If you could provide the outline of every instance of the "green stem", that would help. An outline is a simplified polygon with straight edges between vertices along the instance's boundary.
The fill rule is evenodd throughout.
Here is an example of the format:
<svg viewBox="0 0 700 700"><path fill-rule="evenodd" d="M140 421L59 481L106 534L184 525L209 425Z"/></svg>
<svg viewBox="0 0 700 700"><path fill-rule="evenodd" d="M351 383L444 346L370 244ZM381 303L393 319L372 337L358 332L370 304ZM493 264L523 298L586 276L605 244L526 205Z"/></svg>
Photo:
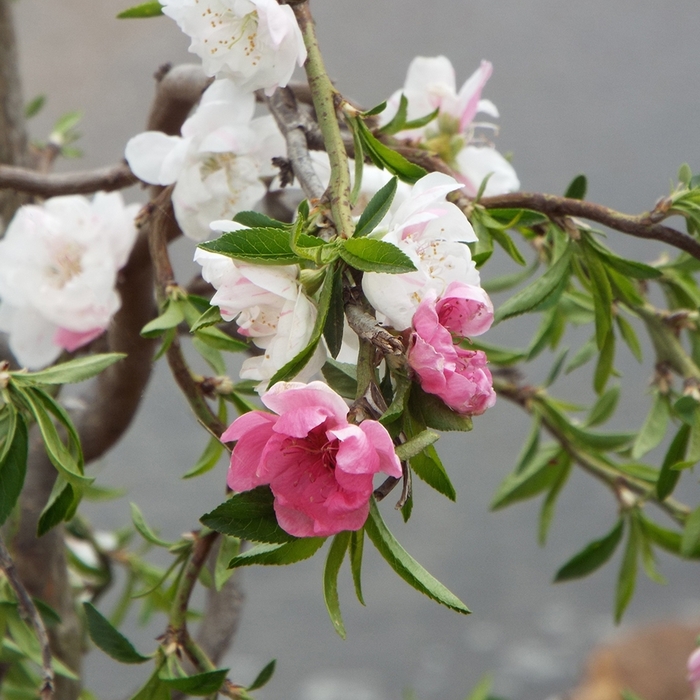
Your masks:
<svg viewBox="0 0 700 700"><path fill-rule="evenodd" d="M374 363L376 352L375 348L368 340L360 339L360 343L357 366L357 388L356 399L359 399L365 395L371 383L375 382L375 367Z"/></svg>
<svg viewBox="0 0 700 700"><path fill-rule="evenodd" d="M305 67L316 115L323 137L331 168L331 174L329 186L331 214L339 235L344 238L350 238L354 230L354 223L352 218L350 198L350 180L347 155L341 134L336 113L335 99L338 93L334 88L327 74L317 40L314 23L307 2L301 2L292 6L301 31L308 54Z"/></svg>

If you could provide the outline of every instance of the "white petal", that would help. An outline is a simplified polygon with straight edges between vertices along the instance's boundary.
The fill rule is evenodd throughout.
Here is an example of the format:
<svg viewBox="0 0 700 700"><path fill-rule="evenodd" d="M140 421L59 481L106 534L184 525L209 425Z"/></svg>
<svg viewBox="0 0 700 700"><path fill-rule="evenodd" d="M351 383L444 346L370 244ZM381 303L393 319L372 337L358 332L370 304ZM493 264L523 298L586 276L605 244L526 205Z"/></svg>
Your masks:
<svg viewBox="0 0 700 700"><path fill-rule="evenodd" d="M470 195L475 195L483 180L487 175L491 174L484 192L484 196L495 196L517 191L520 187L520 182L512 165L494 148L486 147L466 146L457 156L457 163L460 173L465 177L467 186L471 190Z"/></svg>
<svg viewBox="0 0 700 700"><path fill-rule="evenodd" d="M141 133L130 139L126 146L125 157L132 171L142 181L152 184L168 185L173 183L176 179L183 162L185 153L181 147L182 137L170 136L158 131L150 131Z"/></svg>

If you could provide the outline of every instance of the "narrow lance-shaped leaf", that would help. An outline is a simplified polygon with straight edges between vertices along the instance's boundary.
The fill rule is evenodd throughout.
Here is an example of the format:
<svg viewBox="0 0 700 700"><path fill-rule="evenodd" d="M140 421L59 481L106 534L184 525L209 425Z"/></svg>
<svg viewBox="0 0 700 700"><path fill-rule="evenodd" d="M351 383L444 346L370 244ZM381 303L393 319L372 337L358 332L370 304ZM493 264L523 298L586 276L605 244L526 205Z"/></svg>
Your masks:
<svg viewBox="0 0 700 700"><path fill-rule="evenodd" d="M230 568L253 565L280 566L292 564L310 558L318 551L325 541L326 537L311 537L298 539L282 544L272 544L262 543L234 557L229 564Z"/></svg>
<svg viewBox="0 0 700 700"><path fill-rule="evenodd" d="M353 235L358 238L365 236L374 230L388 212L397 190L397 178L392 178L389 182L380 189L371 199L363 211L357 224Z"/></svg>
<svg viewBox="0 0 700 700"><path fill-rule="evenodd" d="M365 603L362 591L361 576L364 542L364 529L351 532L351 536L349 548L349 552L352 575L356 596L361 604L365 606Z"/></svg>
<svg viewBox="0 0 700 700"><path fill-rule="evenodd" d="M22 490L26 473L28 450L28 433L24 418L11 406L10 425L5 437L0 463L0 526L4 524L12 511Z"/></svg>
<svg viewBox="0 0 700 700"><path fill-rule="evenodd" d="M329 549L324 570L323 584L324 590L324 598L328 613L335 630L341 638L346 639L346 633L340 609L338 590L338 575L350 542L351 532L345 531L335 535Z"/></svg>
<svg viewBox="0 0 700 700"><path fill-rule="evenodd" d="M77 383L91 378L99 374L113 364L127 356L122 353L110 353L93 355L68 361L37 372L21 373L11 373L13 380L23 384L43 384L47 385Z"/></svg>
<svg viewBox="0 0 700 700"><path fill-rule="evenodd" d="M267 684L274 674L276 664L276 660L273 659L259 672L252 684L248 686L247 691L251 692L260 688Z"/></svg>
<svg viewBox="0 0 700 700"><path fill-rule="evenodd" d="M364 528L368 536L381 555L398 575L414 588L439 603L460 613L469 614L470 610L460 600L410 556L396 540L383 521L373 498L370 503L370 513Z"/></svg>
<svg viewBox="0 0 700 700"><path fill-rule="evenodd" d="M683 424L677 433L667 451L664 459L656 486L657 497L662 501L672 493L680 478L681 472L673 468L679 463L684 462L687 445L690 434L690 428L687 424Z"/></svg>
<svg viewBox="0 0 700 700"><path fill-rule="evenodd" d="M162 15L162 5L157 0L143 3L118 13L117 18L145 18L158 16Z"/></svg>
<svg viewBox="0 0 700 700"><path fill-rule="evenodd" d="M167 687L184 694L196 696L208 696L216 693L221 687L226 678L229 669L218 669L197 674L187 677L165 677L160 674L160 679Z"/></svg>
<svg viewBox="0 0 700 700"><path fill-rule="evenodd" d="M132 521L136 529L146 541L157 546L162 547L169 548L173 543L165 541L158 537L148 525L142 513L136 504L132 502L130 505Z"/></svg>
<svg viewBox="0 0 700 700"><path fill-rule="evenodd" d="M621 565L616 589L614 619L617 625L619 623L633 596L636 583L638 554L639 550L639 534L637 528L630 526L628 529L628 539Z"/></svg>
<svg viewBox="0 0 700 700"><path fill-rule="evenodd" d="M559 582L587 576L599 568L608 561L619 544L624 530L624 522L621 518L612 530L604 537L589 544L559 569L553 581Z"/></svg>
<svg viewBox="0 0 700 700"><path fill-rule="evenodd" d="M666 432L670 415L669 402L668 397L657 391L654 394L651 409L638 433L632 449L632 459L638 459L656 447L663 439Z"/></svg>
<svg viewBox="0 0 700 700"><path fill-rule="evenodd" d="M88 624L88 632L93 642L108 655L121 663L132 664L138 664L150 660L150 657L144 656L137 652L133 645L89 602L84 602L83 606Z"/></svg>

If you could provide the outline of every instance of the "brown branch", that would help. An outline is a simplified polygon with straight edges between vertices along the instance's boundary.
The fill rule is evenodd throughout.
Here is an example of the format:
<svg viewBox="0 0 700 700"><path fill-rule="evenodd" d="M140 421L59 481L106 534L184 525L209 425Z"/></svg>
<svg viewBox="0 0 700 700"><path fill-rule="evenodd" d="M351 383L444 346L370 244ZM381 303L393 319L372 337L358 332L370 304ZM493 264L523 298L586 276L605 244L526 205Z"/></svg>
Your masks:
<svg viewBox="0 0 700 700"><path fill-rule="evenodd" d="M31 169L12 166L0 166L0 189L7 189L36 195L47 198L60 195L81 194L90 194L101 190L106 191L112 191L122 189L134 185L140 181L132 174L126 162L89 171L82 171L70 173L42 173Z"/></svg>
<svg viewBox="0 0 700 700"><path fill-rule="evenodd" d="M659 223L652 214L646 213L635 216L621 213L601 205L581 200L546 194L518 192L504 195L482 198L479 203L487 209L504 208L521 208L530 209L554 217L563 217L572 216L586 219L638 238L657 240L684 251L700 260L700 243L689 236ZM457 203L463 210L474 205L467 197L460 197Z"/></svg>
<svg viewBox="0 0 700 700"><path fill-rule="evenodd" d="M14 563L1 538L0 539L0 567L17 598L20 609L26 618L31 622L40 645L41 652L43 680L40 692L41 700L51 700L54 690L54 673L52 667L52 654L48 635L42 619L31 597L18 576Z"/></svg>

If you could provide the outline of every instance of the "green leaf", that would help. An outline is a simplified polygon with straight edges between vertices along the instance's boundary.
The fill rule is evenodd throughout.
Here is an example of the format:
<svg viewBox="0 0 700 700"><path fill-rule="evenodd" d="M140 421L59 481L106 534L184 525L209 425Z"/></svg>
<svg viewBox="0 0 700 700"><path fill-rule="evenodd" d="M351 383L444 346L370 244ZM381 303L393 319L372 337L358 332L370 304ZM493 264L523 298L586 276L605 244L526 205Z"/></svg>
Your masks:
<svg viewBox="0 0 700 700"><path fill-rule="evenodd" d="M234 571L227 567L232 558L236 556L240 553L240 539L225 535L220 538L220 543L214 569L214 585L217 592L220 592L227 580L233 575Z"/></svg>
<svg viewBox="0 0 700 700"><path fill-rule="evenodd" d="M410 396L409 403L411 413L422 425L441 431L470 431L472 427L472 421L470 416L459 414L447 407L441 399L435 395L424 392L418 385L413 385Z"/></svg>
<svg viewBox="0 0 700 700"><path fill-rule="evenodd" d="M580 200L584 200L587 190L587 179L585 175L581 174L575 177L569 185L564 195L566 198L570 198Z"/></svg>
<svg viewBox="0 0 700 700"><path fill-rule="evenodd" d="M493 685L493 678L492 674L488 673L483 676L472 690L466 700L496 700L491 696L490 692Z"/></svg>
<svg viewBox="0 0 700 700"><path fill-rule="evenodd" d="M497 242L513 261L522 266L526 266L527 262L520 252L515 244L510 237L505 231L498 229L491 229L492 238Z"/></svg>
<svg viewBox="0 0 700 700"><path fill-rule="evenodd" d="M350 364L337 362L336 360L328 359L321 370L324 377L331 388L345 398L355 399L357 392L356 366Z"/></svg>
<svg viewBox="0 0 700 700"><path fill-rule="evenodd" d="M489 216L505 226L507 228L528 228L548 222L548 217L539 212L533 210L514 208L498 208L488 210Z"/></svg>
<svg viewBox="0 0 700 700"><path fill-rule="evenodd" d="M45 104L46 100L46 95L40 94L34 98L28 103L25 106L24 111L24 115L26 119L30 119L38 114L42 109Z"/></svg>
<svg viewBox="0 0 700 700"><path fill-rule="evenodd" d="M582 245L591 286L594 304L596 335L598 348L602 350L606 340L612 329L612 291L609 278L603 264L590 246Z"/></svg>
<svg viewBox="0 0 700 700"><path fill-rule="evenodd" d="M213 671L209 671L186 677L171 678L160 675L160 679L167 687L187 695L204 696L215 694L221 687L226 678L229 669L218 669Z"/></svg>
<svg viewBox="0 0 700 700"><path fill-rule="evenodd" d="M87 621L89 635L93 642L101 649L112 658L122 663L129 664L138 664L148 661L150 657L141 655L127 639L89 602L84 602L83 606Z"/></svg>
<svg viewBox="0 0 700 700"><path fill-rule="evenodd" d="M219 306L211 306L206 310L200 316L191 326L190 331L193 333L198 330L223 322L220 312Z"/></svg>
<svg viewBox="0 0 700 700"><path fill-rule="evenodd" d="M365 604L362 591L361 576L364 542L364 529L351 532L350 544L349 547L352 576L356 595L360 603L364 606Z"/></svg>
<svg viewBox="0 0 700 700"><path fill-rule="evenodd" d="M529 499L550 488L555 481L559 478L564 467L564 454L558 444L549 444L540 448L534 457L519 471L511 472L499 485L489 506L491 510L498 510L519 501Z"/></svg>
<svg viewBox="0 0 700 700"><path fill-rule="evenodd" d="M513 316L519 315L531 310L554 293L561 284L568 279L572 252L571 246L567 246L564 252L556 262L539 278L513 296L496 310L494 324Z"/></svg>
<svg viewBox="0 0 700 700"><path fill-rule="evenodd" d="M330 354L334 359L339 354L342 344L345 323L343 294L342 283L342 272L340 268L335 271L333 279L333 285L325 324L323 328L323 335Z"/></svg>
<svg viewBox="0 0 700 700"><path fill-rule="evenodd" d="M387 101L383 101L383 102L372 108L362 113L362 116L365 117L373 116L379 114L385 110L387 106Z"/></svg>
<svg viewBox="0 0 700 700"><path fill-rule="evenodd" d="M282 544L275 544L261 543L242 553L233 558L229 564L230 568L253 565L273 565L278 566L287 565L310 558L318 551L325 541L326 537L311 537L298 539Z"/></svg>
<svg viewBox="0 0 700 700"><path fill-rule="evenodd" d="M11 373L12 379L18 384L24 385L39 384L46 385L78 383L97 375L113 364L126 357L124 353L109 353L93 355L68 361L37 372L21 373Z"/></svg>
<svg viewBox="0 0 700 700"><path fill-rule="evenodd" d="M528 353L524 350L512 350L490 344L478 338L474 338L469 341L464 341L460 344L464 349L481 350L486 353L489 363L507 366L521 362L527 358Z"/></svg>
<svg viewBox="0 0 700 700"><path fill-rule="evenodd" d="M608 561L621 541L624 529L624 521L620 518L614 528L603 538L593 541L560 568L555 577L554 582L559 582L584 577L592 573Z"/></svg>
<svg viewBox="0 0 700 700"><path fill-rule="evenodd" d="M575 354L564 370L566 375L590 361L597 352L596 336L592 336Z"/></svg>
<svg viewBox="0 0 700 700"><path fill-rule="evenodd" d="M251 490L233 495L208 514L203 515L200 520L204 525L218 532L244 539L267 543L284 543L291 542L296 539L280 528L277 522L273 506L274 498L272 493L268 486L261 486Z"/></svg>
<svg viewBox="0 0 700 700"><path fill-rule="evenodd" d="M564 466L560 471L558 476L552 484L543 502L539 517L538 534L538 541L541 547L545 545L550 527L554 516L557 499L567 481L571 471L571 464L570 458L565 458L564 462Z"/></svg>
<svg viewBox="0 0 700 700"><path fill-rule="evenodd" d="M385 168L391 173L412 185L426 175L427 171L421 167L412 163L398 153L381 142L373 136L367 127L360 119L356 119L355 123L366 152L377 167L381 169Z"/></svg>
<svg viewBox="0 0 700 700"><path fill-rule="evenodd" d="M615 386L604 392L598 399L592 408L586 420L586 427L592 427L604 423L613 415L618 403L620 395L620 390L619 386Z"/></svg>
<svg viewBox="0 0 700 700"><path fill-rule="evenodd" d="M412 384L407 374L403 371L396 371L393 376L396 382L395 390L390 404L384 413L380 416L379 420L383 425L388 426L404 414L406 405L410 395Z"/></svg>
<svg viewBox="0 0 700 700"><path fill-rule="evenodd" d="M398 575L414 588L439 603L459 613L469 614L470 610L461 601L408 554L389 531L381 517L375 501L370 500L370 513L364 528L368 536L381 555Z"/></svg>
<svg viewBox="0 0 700 700"><path fill-rule="evenodd" d="M165 541L158 537L147 524L142 513L136 504L132 502L130 505L132 521L136 529L146 541L157 546L167 548L171 547L174 543Z"/></svg>
<svg viewBox="0 0 700 700"><path fill-rule="evenodd" d="M326 272L318 303L316 320L308 345L286 364L276 372L270 380L269 388L279 381L286 381L294 378L303 369L313 356L323 333L331 302L333 291L335 287L335 272L333 264L326 267Z"/></svg>
<svg viewBox="0 0 700 700"><path fill-rule="evenodd" d="M426 429L422 431L402 444L399 445L394 449L400 461L404 461L412 458L424 451L428 447L438 440L440 436L435 432Z"/></svg>
<svg viewBox="0 0 700 700"><path fill-rule="evenodd" d="M338 591L338 575L350 542L351 532L345 531L335 535L329 549L324 570L323 584L324 588L324 598L328 613L335 630L341 638L346 639L346 633L340 609Z"/></svg>
<svg viewBox="0 0 700 700"><path fill-rule="evenodd" d="M354 268L366 272L373 272L399 274L415 271L416 267L409 257L396 246L385 241L366 238L349 238L339 249L340 257L349 265Z"/></svg>
<svg viewBox="0 0 700 700"><path fill-rule="evenodd" d="M408 105L408 101L405 95L402 93L400 97L399 105L396 113L392 119L382 127L379 130L380 133L389 134L394 134L402 130L406 121Z"/></svg>
<svg viewBox="0 0 700 700"><path fill-rule="evenodd" d="M643 531L647 538L663 550L676 555L680 554L682 536L678 533L663 527L648 519L640 514L639 521ZM700 549L693 552L692 556L695 558L700 554Z"/></svg>
<svg viewBox="0 0 700 700"><path fill-rule="evenodd" d="M524 282L532 276L539 266L536 260L531 266L524 270L520 270L516 272L503 275L482 281L482 287L488 294L492 294L503 291L506 291Z"/></svg>
<svg viewBox="0 0 700 700"><path fill-rule="evenodd" d="M12 511L22 490L26 473L28 450L28 432L24 418L12 408L10 415L10 425L3 444L0 462L0 527L4 524Z"/></svg>
<svg viewBox="0 0 700 700"><path fill-rule="evenodd" d="M286 265L301 262L301 258L291 249L289 232L283 228L249 228L225 233L218 239L200 244L198 247L208 251L225 255L234 259L256 264L269 265Z"/></svg>
<svg viewBox="0 0 700 700"><path fill-rule="evenodd" d="M456 491L434 447L430 446L420 453L410 459L410 466L419 478L452 501L456 501Z"/></svg>
<svg viewBox="0 0 700 700"><path fill-rule="evenodd" d="M79 499L71 486L60 475L55 482L48 500L40 515L37 528L37 535L40 537L62 521L70 519Z"/></svg>
<svg viewBox="0 0 700 700"><path fill-rule="evenodd" d="M700 506L691 512L686 521L681 541L680 554L685 557L690 557L693 552L697 549L700 544Z"/></svg>
<svg viewBox="0 0 700 700"><path fill-rule="evenodd" d="M276 660L273 659L262 669L253 682L246 690L251 692L260 688L267 684L274 674L276 664Z"/></svg>
<svg viewBox="0 0 700 700"><path fill-rule="evenodd" d="M224 449L223 445L219 439L212 437L208 442L203 452L195 464L188 472L183 475L182 479L187 479L196 477L208 472L215 467L219 460Z"/></svg>
<svg viewBox="0 0 700 700"><path fill-rule="evenodd" d="M641 346L633 328L629 322L619 314L616 317L616 321L621 335L634 357L641 363L643 358Z"/></svg>
<svg viewBox="0 0 700 700"><path fill-rule="evenodd" d="M679 182L687 186L688 186L693 176L692 171L690 167L687 163L683 163L680 167L677 176Z"/></svg>
<svg viewBox="0 0 700 700"><path fill-rule="evenodd" d="M214 327L208 327L197 330L194 334L195 339L200 340L205 344L215 349L226 352L240 352L249 350L249 346L247 343L232 337L219 329Z"/></svg>
<svg viewBox="0 0 700 700"><path fill-rule="evenodd" d="M147 338L155 338L160 336L167 330L176 328L180 323L184 321L185 317L182 301L169 299L162 313L143 327L140 333L141 336Z"/></svg>
<svg viewBox="0 0 700 700"><path fill-rule="evenodd" d="M372 232L381 221L389 210L397 190L397 178L392 178L389 182L380 189L371 199L360 216L353 235L356 238L362 237Z"/></svg>
<svg viewBox="0 0 700 700"><path fill-rule="evenodd" d="M613 366L615 354L615 338L614 334L611 330L607 336L602 347L594 373L593 385L596 393L600 394L604 391L608 380L613 371Z"/></svg>
<svg viewBox="0 0 700 700"><path fill-rule="evenodd" d="M277 220L259 212L253 211L240 211L231 219L235 222L250 228L275 228L285 230L289 230L290 224Z"/></svg>
<svg viewBox="0 0 700 700"><path fill-rule="evenodd" d="M670 412L669 402L667 396L658 392L655 392L650 412L647 416L643 425L639 431L633 446L631 455L633 459L638 459L656 447L663 439L666 433Z"/></svg>
<svg viewBox="0 0 700 700"><path fill-rule="evenodd" d="M656 493L658 498L662 501L672 493L680 478L681 472L675 469L676 465L684 461L690 433L690 428L687 424L683 424L672 441L668 449L664 458L658 480L656 486Z"/></svg>
<svg viewBox="0 0 700 700"><path fill-rule="evenodd" d="M157 0L143 3L123 11L117 15L117 18L145 18L159 16L162 14L162 6Z"/></svg>
<svg viewBox="0 0 700 700"><path fill-rule="evenodd" d="M637 563L639 548L639 536L637 528L633 527L629 527L627 546L626 546L621 565L616 589L614 619L616 624L619 624L623 615L633 596L636 582L637 568Z"/></svg>
<svg viewBox="0 0 700 700"><path fill-rule="evenodd" d="M171 693L168 687L159 677L160 668L157 668L153 674L151 675L146 683L130 700L171 700Z"/></svg>

